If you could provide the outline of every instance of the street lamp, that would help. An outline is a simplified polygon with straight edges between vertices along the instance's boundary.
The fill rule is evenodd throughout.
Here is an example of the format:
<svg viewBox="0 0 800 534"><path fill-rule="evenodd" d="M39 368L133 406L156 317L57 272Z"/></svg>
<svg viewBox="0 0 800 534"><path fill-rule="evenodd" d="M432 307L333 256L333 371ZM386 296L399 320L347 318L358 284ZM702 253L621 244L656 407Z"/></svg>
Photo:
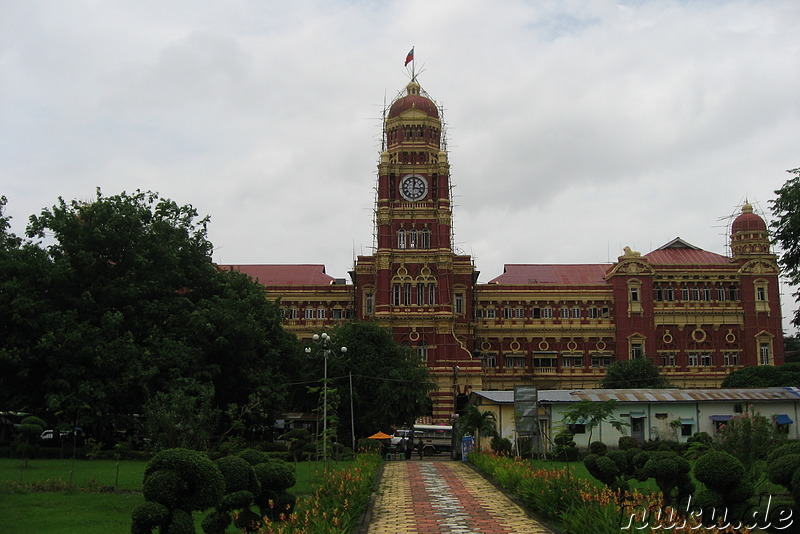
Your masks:
<svg viewBox="0 0 800 534"><path fill-rule="evenodd" d="M326 333L322 333L321 335L315 334L311 337L315 343L321 343L321 351L324 357L324 369L323 392L323 459L327 461L327 441L328 437L327 432L327 389L328 391L327 366L328 358L332 351L330 345L332 341L331 337ZM343 345L339 350L343 354L347 353L347 348ZM305 352L310 356L312 352L311 347L306 347Z"/></svg>
<svg viewBox="0 0 800 534"><path fill-rule="evenodd" d="M458 387L458 372L460 371L460 367L456 364L453 368L453 419L458 417L457 409Z"/></svg>

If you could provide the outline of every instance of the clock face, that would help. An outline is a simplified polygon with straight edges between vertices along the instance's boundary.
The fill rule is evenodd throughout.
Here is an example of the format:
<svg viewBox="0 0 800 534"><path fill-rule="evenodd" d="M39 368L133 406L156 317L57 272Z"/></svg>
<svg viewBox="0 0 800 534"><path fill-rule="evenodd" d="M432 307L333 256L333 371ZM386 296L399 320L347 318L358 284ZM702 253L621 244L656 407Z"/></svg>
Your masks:
<svg viewBox="0 0 800 534"><path fill-rule="evenodd" d="M427 195L428 189L428 185L426 180L424 177L417 175L407 175L400 181L400 193L406 200L415 201L422 199Z"/></svg>

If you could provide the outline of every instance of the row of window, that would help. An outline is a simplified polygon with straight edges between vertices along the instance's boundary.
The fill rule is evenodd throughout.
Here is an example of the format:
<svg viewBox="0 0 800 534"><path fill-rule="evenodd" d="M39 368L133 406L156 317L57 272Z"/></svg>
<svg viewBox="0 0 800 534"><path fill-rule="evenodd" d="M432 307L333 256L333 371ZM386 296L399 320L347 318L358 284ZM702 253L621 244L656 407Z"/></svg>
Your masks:
<svg viewBox="0 0 800 534"><path fill-rule="evenodd" d="M581 319L584 315L584 309L578 306L570 307L565 306L558 309L551 307L534 307L530 309L530 315L527 314L527 310L522 307L506 307L501 309L502 318L507 319L523 319L527 318L540 319L551 319L557 316L562 319ZM610 307L606 306L597 307L593 306L585 309L586 317L591 319L606 318L610 318ZM494 319L498 318L498 309L494 308L475 308L475 319Z"/></svg>
<svg viewBox="0 0 800 534"><path fill-rule="evenodd" d="M303 318L307 320L323 320L328 318L327 308L319 307L321 308L305 308L303 311ZM335 308L331 310L331 319L349 319L353 318L353 310L349 308L345 309L339 308ZM299 319L301 315L299 308L281 308L281 314L283 319L294 320Z"/></svg>
<svg viewBox="0 0 800 534"><path fill-rule="evenodd" d="M686 353L686 365L693 367L709 367L720 364L724 366L739 366L739 351L726 351L715 355L708 351L691 351ZM538 368L558 368L558 357L556 353L545 355L538 355L531 357L531 367ZM527 368L527 359L525 355L514 354L503 357L503 367L508 368ZM584 366L584 356L571 354L561 355L561 368L580 368ZM660 361L662 367L677 367L678 352L662 352ZM590 360L591 368L606 367L612 362L611 356L599 355L591 355ZM761 343L760 348L760 363L767 366L770 361L770 347L768 343ZM495 354L484 354L484 366L488 368L497 367L499 357Z"/></svg>
<svg viewBox="0 0 800 534"><path fill-rule="evenodd" d="M440 137L439 130L433 127L427 127L420 125L411 126L406 125L401 128L391 128L387 133L387 140L391 145L402 140L427 140L438 141Z"/></svg>
<svg viewBox="0 0 800 534"><path fill-rule="evenodd" d="M536 355L531 358L531 367L538 368L558 368L558 357L556 353L544 355ZM527 357L523 355L509 355L503 357L503 366L506 368L527 368ZM584 366L584 356L561 356L562 368L570 368L574 367L579 368ZM608 367L612 361L611 355L592 355L589 360L592 368L601 368ZM495 354L485 354L483 358L485 368L495 368L498 364L498 356Z"/></svg>
<svg viewBox="0 0 800 534"><path fill-rule="evenodd" d="M400 228L397 233L397 249L430 249L431 245L431 231L427 227L421 230L413 229L407 230Z"/></svg>
<svg viewBox="0 0 800 534"><path fill-rule="evenodd" d="M396 283L392 287L392 304L395 306L411 306L409 305L429 306L435 304L435 300L436 283L419 283L415 284L407 283L404 284ZM369 309L365 310L368 315L372 313Z"/></svg>
<svg viewBox="0 0 800 534"><path fill-rule="evenodd" d="M685 287L676 288L671 285L663 287L659 285L654 288L654 299L658 302L669 302L676 301L676 297L680 295L680 301L712 301L712 297L716 294L716 300L720 302L729 301L739 301L739 289L736 285L726 286L717 286L714 288L708 286L700 287ZM638 301L640 296L638 287L630 287L630 301ZM764 292L761 296L765 298L766 294Z"/></svg>

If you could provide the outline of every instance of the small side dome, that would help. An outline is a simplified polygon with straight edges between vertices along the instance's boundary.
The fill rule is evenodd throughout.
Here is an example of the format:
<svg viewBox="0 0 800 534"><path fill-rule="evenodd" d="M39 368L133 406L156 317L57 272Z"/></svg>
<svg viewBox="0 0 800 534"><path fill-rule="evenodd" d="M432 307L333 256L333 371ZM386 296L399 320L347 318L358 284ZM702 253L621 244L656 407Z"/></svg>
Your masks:
<svg viewBox="0 0 800 534"><path fill-rule="evenodd" d="M767 231L767 226L764 220L758 215L753 212L752 204L746 203L742 207L742 212L734 221L731 228L732 236L740 232L750 232L754 231L765 232Z"/></svg>
<svg viewBox="0 0 800 534"><path fill-rule="evenodd" d="M388 118L393 118L398 116L404 112L413 109L419 109L431 117L438 118L439 116L437 107L430 99L420 94L420 85L413 80L407 86L407 95L396 100L391 106L389 111Z"/></svg>

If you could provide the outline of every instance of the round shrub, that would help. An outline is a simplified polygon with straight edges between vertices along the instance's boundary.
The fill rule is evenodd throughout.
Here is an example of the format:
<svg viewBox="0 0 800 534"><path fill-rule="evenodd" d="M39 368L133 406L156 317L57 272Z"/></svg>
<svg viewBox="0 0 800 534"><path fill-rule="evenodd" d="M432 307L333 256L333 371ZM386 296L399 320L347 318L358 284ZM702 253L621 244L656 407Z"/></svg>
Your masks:
<svg viewBox="0 0 800 534"><path fill-rule="evenodd" d="M769 454L767 459L770 463L779 458L791 454L800 454L800 441L791 441L772 450Z"/></svg>
<svg viewBox="0 0 800 534"><path fill-rule="evenodd" d="M793 473L791 480L791 494L795 502L796 503L800 503L800 468Z"/></svg>
<svg viewBox="0 0 800 534"><path fill-rule="evenodd" d="M231 521L230 515L215 509L204 518L201 524L203 531L208 534L224 532L227 528Z"/></svg>
<svg viewBox="0 0 800 534"><path fill-rule="evenodd" d="M161 504L153 502L145 502L136 507L132 513L132 525L131 530L132 534L150 534L154 528L165 525L169 518L169 509L165 506Z"/></svg>
<svg viewBox="0 0 800 534"><path fill-rule="evenodd" d="M630 436L621 436L618 440L618 446L620 450L639 449L639 442L634 438Z"/></svg>
<svg viewBox="0 0 800 534"><path fill-rule="evenodd" d="M787 454L787 455L779 457L770 462L767 467L767 472L769 480L774 483L784 486L788 489L792 489L792 478L794 474L800 467L800 454Z"/></svg>
<svg viewBox="0 0 800 534"><path fill-rule="evenodd" d="M254 466L258 464L265 463L271 461L268 455L262 451L257 450L252 448L250 449L246 449L238 453L237 456L238 456L246 461L251 465Z"/></svg>
<svg viewBox="0 0 800 534"><path fill-rule="evenodd" d="M194 523L190 512L178 509L173 511L171 521L166 531L167 534L195 534Z"/></svg>
<svg viewBox="0 0 800 534"><path fill-rule="evenodd" d="M722 494L725 494L732 490L742 482L745 474L745 469L742 463L735 457L728 453L716 451L705 454L696 461L694 473L696 479L704 484L710 489L717 491Z"/></svg>
<svg viewBox="0 0 800 534"><path fill-rule="evenodd" d="M288 489L295 485L296 481L295 470L293 466L285 462L278 460L274 460L268 463L264 463L254 466L256 477L260 484L263 490L271 490L275 492L280 492Z"/></svg>
<svg viewBox="0 0 800 534"><path fill-rule="evenodd" d="M218 507L220 511L229 512L249 507L253 502L254 498L254 494L246 490L241 490L225 495L222 499Z"/></svg>
<svg viewBox="0 0 800 534"><path fill-rule="evenodd" d="M499 454L504 455L510 455L512 451L512 445L511 441L507 438L502 438L498 436L494 436L491 441L491 447L493 451Z"/></svg>
<svg viewBox="0 0 800 534"><path fill-rule="evenodd" d="M574 437L573 433L561 433L554 437L553 441L556 446L567 447L575 446Z"/></svg>
<svg viewBox="0 0 800 534"><path fill-rule="evenodd" d="M231 493L244 490L254 493L258 493L258 483L252 465L243 458L236 456L227 456L217 460L214 462L224 477L226 486L225 493Z"/></svg>
<svg viewBox="0 0 800 534"><path fill-rule="evenodd" d="M603 455L607 454L607 446L603 442L599 441L594 441L590 443L589 448L590 453L594 454Z"/></svg>
<svg viewBox="0 0 800 534"><path fill-rule="evenodd" d="M687 439L687 443L692 443L697 442L709 446L713 443L713 437L706 432L697 432Z"/></svg>
<svg viewBox="0 0 800 534"><path fill-rule="evenodd" d="M145 479L143 485L143 495L146 500L161 504L170 508L176 508L181 498L187 492L187 485L176 472L169 470L150 472Z"/></svg>
<svg viewBox="0 0 800 534"><path fill-rule="evenodd" d="M592 473L599 480L609 485L613 483L620 474L620 471L617 465L609 458L605 456L597 456L595 464L595 469L598 476Z"/></svg>
<svg viewBox="0 0 800 534"><path fill-rule="evenodd" d="M155 473L166 471L173 471L185 485L185 491L177 497L174 507L185 511L202 510L215 506L219 501L225 489L225 481L219 469L210 459L197 451L185 449L170 449L158 453L152 460L145 469L145 485L148 478Z"/></svg>

